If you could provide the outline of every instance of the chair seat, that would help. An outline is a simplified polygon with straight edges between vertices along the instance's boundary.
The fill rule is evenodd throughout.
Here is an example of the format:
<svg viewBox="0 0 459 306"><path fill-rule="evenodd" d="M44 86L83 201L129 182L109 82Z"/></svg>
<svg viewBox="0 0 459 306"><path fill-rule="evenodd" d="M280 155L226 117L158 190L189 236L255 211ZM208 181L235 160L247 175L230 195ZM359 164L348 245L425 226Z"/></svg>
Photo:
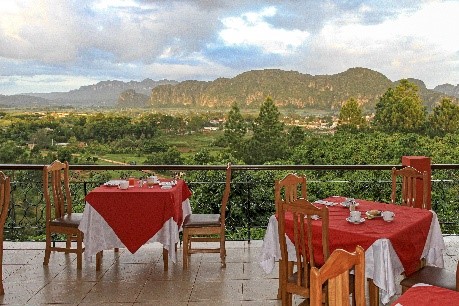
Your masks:
<svg viewBox="0 0 459 306"><path fill-rule="evenodd" d="M220 218L220 214L189 214L191 215L187 215L183 222L182 228L198 227L220 227L221 223Z"/></svg>
<svg viewBox="0 0 459 306"><path fill-rule="evenodd" d="M81 213L70 213L72 214L67 214L62 217L55 219L50 222L50 225L55 226L60 226L67 227L78 228L79 225L82 219L83 214Z"/></svg>
<svg viewBox="0 0 459 306"><path fill-rule="evenodd" d="M400 284L404 287L411 287L418 283L423 283L453 290L456 290L456 274L445 269L431 266L427 266L414 273L402 280Z"/></svg>

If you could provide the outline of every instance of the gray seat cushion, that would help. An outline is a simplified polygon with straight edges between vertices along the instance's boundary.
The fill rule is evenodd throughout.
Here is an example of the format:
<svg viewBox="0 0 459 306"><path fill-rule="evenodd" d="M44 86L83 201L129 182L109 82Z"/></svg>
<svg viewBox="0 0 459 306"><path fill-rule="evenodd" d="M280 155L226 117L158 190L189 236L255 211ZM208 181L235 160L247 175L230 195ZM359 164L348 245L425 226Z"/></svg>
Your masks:
<svg viewBox="0 0 459 306"><path fill-rule="evenodd" d="M72 214L67 214L62 217L55 219L50 222L50 225L56 226L69 227L78 228L79 225L82 219L82 213L70 213Z"/></svg>
<svg viewBox="0 0 459 306"><path fill-rule="evenodd" d="M183 228L190 227L218 227L221 225L220 220L220 214L191 214L187 216L183 222Z"/></svg>

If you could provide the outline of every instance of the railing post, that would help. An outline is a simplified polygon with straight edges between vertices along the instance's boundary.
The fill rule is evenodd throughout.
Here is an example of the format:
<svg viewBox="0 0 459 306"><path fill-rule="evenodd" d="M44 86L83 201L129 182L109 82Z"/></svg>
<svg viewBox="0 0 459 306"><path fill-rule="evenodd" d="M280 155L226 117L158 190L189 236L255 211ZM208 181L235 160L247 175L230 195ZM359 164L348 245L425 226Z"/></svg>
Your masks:
<svg viewBox="0 0 459 306"><path fill-rule="evenodd" d="M251 239L251 223L252 219L251 212L251 196L252 184L252 180L248 181L247 198L247 210L246 214L248 219L247 222L247 235L248 243L250 243Z"/></svg>

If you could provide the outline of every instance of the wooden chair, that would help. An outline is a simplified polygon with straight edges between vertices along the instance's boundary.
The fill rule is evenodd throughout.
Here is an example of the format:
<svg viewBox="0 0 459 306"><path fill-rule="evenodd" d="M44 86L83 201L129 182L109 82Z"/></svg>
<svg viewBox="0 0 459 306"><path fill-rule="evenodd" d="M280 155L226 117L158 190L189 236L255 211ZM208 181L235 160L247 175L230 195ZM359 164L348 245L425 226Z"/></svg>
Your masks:
<svg viewBox="0 0 459 306"><path fill-rule="evenodd" d="M405 206L414 207L420 206L415 204L418 202L417 191L417 184L421 183L423 187L422 190L422 201L421 208L426 209L431 205L427 205L428 187L428 179L429 181L428 173L425 171L422 173L413 168L408 166L399 170L392 168L392 183L391 204L397 204L397 198L396 194L397 188L397 177L401 177L402 184L401 189L401 194L400 201L401 205Z"/></svg>
<svg viewBox="0 0 459 306"><path fill-rule="evenodd" d="M278 211L278 207L281 203L285 202L289 203L299 198L307 199L307 189L306 180L305 176L301 175L299 176L293 173L286 175L283 179L275 181L275 198L276 214ZM298 191L302 192L298 198ZM284 195L284 197L281 196Z"/></svg>
<svg viewBox="0 0 459 306"><path fill-rule="evenodd" d="M0 236L1 240L0 251L0 295L4 295L3 278L2 266L3 264L3 233L6 220L8 213L10 198L10 178L6 176L3 172L0 171L0 202L1 206L0 225Z"/></svg>
<svg viewBox="0 0 459 306"><path fill-rule="evenodd" d="M69 166L68 162L61 162L57 160L48 166L44 166L43 171L43 191L46 203L46 244L45 255L43 264L48 265L51 251L70 253L77 253L77 269L82 269L82 254L84 250L83 245L83 234L78 228L82 218L82 213L73 213L71 195L69 185ZM64 234L67 238L65 247L52 246L52 234ZM71 247L71 241L76 241L76 249Z"/></svg>
<svg viewBox="0 0 459 306"><path fill-rule="evenodd" d="M282 305L292 305L292 294L300 295L306 298L310 296L309 276L311 267L316 267L316 259L317 249L314 253L312 228L313 216L317 216L321 218L321 232L320 230L323 259L325 260L329 257L328 236L328 230L329 216L327 207L318 208L306 200L301 198L290 202L280 202L278 218L280 247L283 260L279 261L280 269L280 286L282 301ZM286 235L286 223L285 219L286 215L293 217L293 242L295 246L296 254L296 273L289 264Z"/></svg>
<svg viewBox="0 0 459 306"><path fill-rule="evenodd" d="M225 229L226 207L229 199L231 178L231 165L229 162L226 169L226 180L220 210L220 214L191 214L186 217L183 222L183 269L187 269L188 265L189 255L197 253L220 253L221 262L222 268L226 267ZM192 248L192 242L219 242L219 248Z"/></svg>
<svg viewBox="0 0 459 306"><path fill-rule="evenodd" d="M416 272L403 279L400 283L402 287L402 293L414 285L418 283L423 283L453 290L459 291L459 260L456 269L456 273L454 273L445 269L432 266L426 266L422 268Z"/></svg>
<svg viewBox="0 0 459 306"><path fill-rule="evenodd" d="M323 292L323 285L327 281L328 301L328 306L343 306L350 305L349 292L351 286L350 279L350 275L349 271L354 268L354 292L356 305L361 306L365 305L365 257L363 248L357 245L355 253L350 253L344 250L339 249L334 251L323 266L319 269L314 266L311 270L310 306L322 306Z"/></svg>

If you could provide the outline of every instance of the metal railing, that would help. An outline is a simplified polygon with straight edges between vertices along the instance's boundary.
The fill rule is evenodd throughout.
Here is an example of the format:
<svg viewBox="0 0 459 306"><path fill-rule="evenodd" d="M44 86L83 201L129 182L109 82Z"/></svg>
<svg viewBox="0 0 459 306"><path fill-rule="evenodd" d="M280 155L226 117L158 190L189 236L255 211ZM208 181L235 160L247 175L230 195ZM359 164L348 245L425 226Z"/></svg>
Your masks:
<svg viewBox="0 0 459 306"><path fill-rule="evenodd" d="M274 181L291 172L304 173L308 179L308 199L314 200L336 194L385 202L389 202L391 189L390 174L392 167L400 168L400 165L233 165L232 185L226 220L229 239L242 240L261 239L269 217L274 213ZM72 179L71 184L74 208L81 212L84 208L84 197L90 190L113 177L144 177L153 172L166 177L178 172L185 172L184 178L193 193L191 200L193 212L210 213L218 213L225 180L226 165L70 165ZM0 170L10 176L12 181L11 200L5 231L5 238L9 240L42 240L44 236L44 211L45 205L42 193L42 170L44 165L0 164ZM459 164L432 164L432 207L439 216L443 232L447 234L455 234L459 232L458 208L459 186L458 182Z"/></svg>

